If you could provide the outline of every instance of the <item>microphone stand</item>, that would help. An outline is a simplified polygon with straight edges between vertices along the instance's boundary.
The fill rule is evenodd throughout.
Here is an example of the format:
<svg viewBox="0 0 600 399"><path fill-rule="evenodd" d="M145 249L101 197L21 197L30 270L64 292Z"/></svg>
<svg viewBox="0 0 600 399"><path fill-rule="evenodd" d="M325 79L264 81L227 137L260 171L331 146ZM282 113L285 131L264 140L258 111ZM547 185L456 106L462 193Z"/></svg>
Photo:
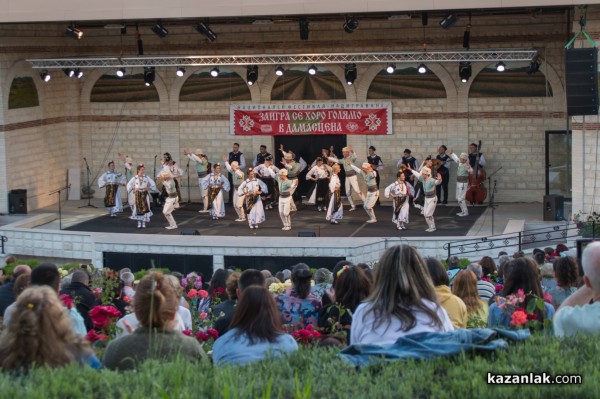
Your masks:
<svg viewBox="0 0 600 399"><path fill-rule="evenodd" d="M188 200L188 204L191 204L191 194L190 177L190 172L189 174L190 167L189 169L190 164L190 160L188 157L186 169L187 177L187 182Z"/></svg>
<svg viewBox="0 0 600 399"><path fill-rule="evenodd" d="M58 200L59 220L59 230L62 230L62 220L61 201L61 193L63 190L70 189L71 185L70 183L66 186L58 189L49 193L49 195L58 194Z"/></svg>
<svg viewBox="0 0 600 399"><path fill-rule="evenodd" d="M492 225L492 235L494 235L494 211L497 205L495 203L495 194L497 191L496 185L497 181L495 179L493 182L493 187L491 184L491 177L501 170L503 166L500 166L500 167L488 176L488 187L490 188L490 192L489 205L488 205L491 209L492 217L491 215Z"/></svg>
<svg viewBox="0 0 600 399"><path fill-rule="evenodd" d="M86 166L87 177L88 197L88 201L87 205L79 206L79 208L88 207L93 208L97 208L97 207L91 204L91 198L92 196L91 191L90 178L91 172L86 158L84 156L83 160L84 159Z"/></svg>

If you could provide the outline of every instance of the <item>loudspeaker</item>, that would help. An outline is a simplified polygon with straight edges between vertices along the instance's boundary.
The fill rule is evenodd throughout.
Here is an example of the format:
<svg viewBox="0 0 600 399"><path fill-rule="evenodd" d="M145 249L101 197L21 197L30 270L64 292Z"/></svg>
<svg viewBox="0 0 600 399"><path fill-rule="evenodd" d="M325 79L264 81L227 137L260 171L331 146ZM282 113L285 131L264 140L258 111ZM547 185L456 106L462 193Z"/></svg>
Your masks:
<svg viewBox="0 0 600 399"><path fill-rule="evenodd" d="M316 237L316 233L314 232L298 232L298 237Z"/></svg>
<svg viewBox="0 0 600 399"><path fill-rule="evenodd" d="M200 236L200 232L198 230L194 229L181 229L180 234L181 235L187 235Z"/></svg>
<svg viewBox="0 0 600 399"><path fill-rule="evenodd" d="M15 190L11 190L8 197L9 201L9 213L14 214L27 214L27 190L23 189L17 189Z"/></svg>
<svg viewBox="0 0 600 399"><path fill-rule="evenodd" d="M544 207L543 212L543 221L560 221L564 220L564 197L560 195L545 195L543 202Z"/></svg>
<svg viewBox="0 0 600 399"><path fill-rule="evenodd" d="M565 64L567 107L568 115L598 115L598 72L597 68L598 56L598 48L572 48L566 50Z"/></svg>

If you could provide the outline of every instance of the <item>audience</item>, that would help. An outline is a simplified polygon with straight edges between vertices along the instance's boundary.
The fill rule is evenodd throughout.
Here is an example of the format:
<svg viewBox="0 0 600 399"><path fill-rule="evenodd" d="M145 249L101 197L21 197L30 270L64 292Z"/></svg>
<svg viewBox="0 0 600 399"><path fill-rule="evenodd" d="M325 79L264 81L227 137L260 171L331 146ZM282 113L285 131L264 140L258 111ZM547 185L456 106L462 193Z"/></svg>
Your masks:
<svg viewBox="0 0 600 399"><path fill-rule="evenodd" d="M577 290L577 285L579 278L577 259L568 256L559 258L554 262L553 267L554 274L556 281L556 286L547 290L547 292L552 298L552 304L557 310L563 301Z"/></svg>
<svg viewBox="0 0 600 399"><path fill-rule="evenodd" d="M15 296L13 291L14 284L16 280L20 275L24 274L31 275L31 268L27 265L17 265L13 270L12 278L6 283L0 286L0 315L4 315L6 308L10 305L15 302Z"/></svg>
<svg viewBox="0 0 600 399"><path fill-rule="evenodd" d="M73 299L76 308L83 318L85 325L87 331L93 328L93 324L89 316L89 312L98 304L96 297L89 287L89 281L90 281L88 272L82 269L75 269L72 273L71 283L64 289L60 291L61 294L65 294L69 296Z"/></svg>
<svg viewBox="0 0 600 399"><path fill-rule="evenodd" d="M13 292L16 299L30 284L30 274L22 274L15 280L13 288ZM7 326L16 305L16 302L13 303L7 307L4 313L3 320L3 326L5 327Z"/></svg>
<svg viewBox="0 0 600 399"><path fill-rule="evenodd" d="M228 278L226 282L226 290L228 297L228 299L215 306L212 310L212 315L214 322L215 329L219 332L219 336L223 335L228 330L234 310L238 300L240 291L239 286L239 281L241 274L237 272L233 272ZM260 273L264 281L264 274Z"/></svg>
<svg viewBox="0 0 600 399"><path fill-rule="evenodd" d="M266 355L270 353L275 356L286 355L297 350L298 346L293 337L284 332L276 303L269 291L264 286L252 285L243 291L234 312L229 331L214 342L213 350L213 360L216 365L227 364L244 364L264 359Z"/></svg>
<svg viewBox="0 0 600 399"><path fill-rule="evenodd" d="M315 273L314 278L315 284L311 288L311 292L316 295L320 297L324 295L326 291L332 288L333 277L332 272L325 268L319 268Z"/></svg>
<svg viewBox="0 0 600 399"><path fill-rule="evenodd" d="M420 332L439 332L450 331L454 329L446 311L437 302L437 296L424 260L416 249L404 244L387 249L377 265L375 281L370 296L358 306L354 314L351 329L351 344L390 344L395 342L399 337Z"/></svg>
<svg viewBox="0 0 600 399"><path fill-rule="evenodd" d="M487 279L494 277L497 273L497 267L495 261L489 256L484 256L479 262L482 272L481 277L479 277L479 279L484 278L489 278Z"/></svg>
<svg viewBox="0 0 600 399"><path fill-rule="evenodd" d="M466 328L468 319L467 307L460 297L452 294L449 285L449 279L443 266L440 261L435 258L430 257L426 258L426 262L433 285L434 285L437 296L437 302L446 310L454 328Z"/></svg>
<svg viewBox="0 0 600 399"><path fill-rule="evenodd" d="M489 307L488 302L479 296L477 285L478 281L476 275L470 270L463 270L457 274L453 282L452 289L452 293L462 299L465 304L467 309L468 318L467 327L486 327L489 313Z"/></svg>
<svg viewBox="0 0 600 399"><path fill-rule="evenodd" d="M476 275L477 279L477 287L478 293L481 298L489 303L495 295L495 285L487 281L482 280L483 274L482 266L477 263L472 263L467 266L467 270L471 271Z"/></svg>
<svg viewBox="0 0 600 399"><path fill-rule="evenodd" d="M310 292L312 274L308 266L302 262L293 267L291 279L292 283L292 289L288 292L281 294L276 297L276 301L282 317L283 324L290 326L306 326L310 324L316 327L319 309L322 307L321 298Z"/></svg>
<svg viewBox="0 0 600 399"><path fill-rule="evenodd" d="M555 278L554 268L552 263L544 263L540 269L541 283L543 290L547 292L547 291L551 289L556 288L557 284Z"/></svg>
<svg viewBox="0 0 600 399"><path fill-rule="evenodd" d="M134 284L135 278L133 273L129 272L125 272L121 273L120 278L123 283L123 294L131 298L135 295Z"/></svg>
<svg viewBox="0 0 600 399"><path fill-rule="evenodd" d="M223 269L217 269L214 273L211 279L209 284L208 291L209 296L201 300L198 306L199 312L208 312L210 309L212 303L217 302L221 302L227 300L226 287L226 282L229 275L230 271Z"/></svg>

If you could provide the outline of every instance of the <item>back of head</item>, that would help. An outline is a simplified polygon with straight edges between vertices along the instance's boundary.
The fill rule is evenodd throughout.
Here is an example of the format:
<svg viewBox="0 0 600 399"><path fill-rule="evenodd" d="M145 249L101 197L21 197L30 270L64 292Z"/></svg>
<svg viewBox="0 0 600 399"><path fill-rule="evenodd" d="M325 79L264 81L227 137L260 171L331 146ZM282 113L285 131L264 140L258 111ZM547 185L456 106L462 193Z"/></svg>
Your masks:
<svg viewBox="0 0 600 399"><path fill-rule="evenodd" d="M124 273L131 273L131 269L129 268L123 268L119 270L119 277L120 275L122 279L123 272Z"/></svg>
<svg viewBox="0 0 600 399"><path fill-rule="evenodd" d="M349 266L340 271L334 287L336 302L352 312L354 312L357 306L369 296L371 289L371 282L364 271L359 266Z"/></svg>
<svg viewBox="0 0 600 399"><path fill-rule="evenodd" d="M245 290L248 286L254 285L265 286L265 278L261 271L254 269L248 269L243 271L239 278L238 283L238 287L241 292Z"/></svg>
<svg viewBox="0 0 600 399"><path fill-rule="evenodd" d="M83 284L87 286L89 283L89 276L87 272L83 270L79 269L77 269L72 273L72 277L71 282L74 283L79 283Z"/></svg>
<svg viewBox="0 0 600 399"><path fill-rule="evenodd" d="M271 271L266 269L262 269L264 270L261 270L261 272L265 277L266 278L271 277L272 275Z"/></svg>
<svg viewBox="0 0 600 399"><path fill-rule="evenodd" d="M493 275L497 273L497 269L495 261L490 257L488 256L483 256L479 263L482 269L482 277Z"/></svg>
<svg viewBox="0 0 600 399"><path fill-rule="evenodd" d="M452 288L452 293L461 298L467 307L469 313L477 310L481 307L480 298L477 288L477 282L478 280L474 272L470 270L462 270L454 277Z"/></svg>
<svg viewBox="0 0 600 399"><path fill-rule="evenodd" d="M431 257L427 257L426 262L429 273L434 286L440 286L444 285L449 286L449 280L448 275L444 269L443 265L441 263L438 259Z"/></svg>
<svg viewBox="0 0 600 399"><path fill-rule="evenodd" d="M15 281L14 285L13 286L13 293L16 299L30 284L30 276L27 274L21 274Z"/></svg>
<svg viewBox="0 0 600 399"><path fill-rule="evenodd" d="M176 276L169 274L165 275L164 274L165 281L173 287L175 294L179 300L182 297L183 293L183 288L180 283L179 279Z"/></svg>
<svg viewBox="0 0 600 399"><path fill-rule="evenodd" d="M338 261L334 266L332 270L333 278L333 283L332 281L333 286L335 286L337 278L338 273L344 266L348 265L352 265L352 262L344 260L340 261Z"/></svg>
<svg viewBox="0 0 600 399"><path fill-rule="evenodd" d="M325 268L319 268L315 273L314 277L315 283L320 284L331 284L333 281L333 277L332 272Z"/></svg>
<svg viewBox="0 0 600 399"><path fill-rule="evenodd" d="M541 266L540 270L540 273L542 278L554 278L554 272L553 265L550 263L545 263Z"/></svg>
<svg viewBox="0 0 600 399"><path fill-rule="evenodd" d="M135 277L133 273L129 272L125 272L121 274L121 279L123 282L125 286L129 286L131 287L135 280ZM176 276L174 274L174 277L178 279L178 282L180 279Z"/></svg>
<svg viewBox="0 0 600 399"><path fill-rule="evenodd" d="M538 270L531 259L524 257L519 257L508 262L504 267L504 281L505 283L502 294L504 296L516 294L519 289L522 289L525 294L532 294L541 299L543 295L541 287L540 278Z"/></svg>
<svg viewBox="0 0 600 399"><path fill-rule="evenodd" d="M481 280L482 274L482 268L480 264L476 263L472 263L467 266L467 270L469 270L473 272L479 281L480 278Z"/></svg>
<svg viewBox="0 0 600 399"><path fill-rule="evenodd" d="M576 286L579 277L578 268L577 262L575 258L567 256L559 258L554 262L553 267L556 277L556 281L559 287L567 288Z"/></svg>
<svg viewBox="0 0 600 399"><path fill-rule="evenodd" d="M459 268L460 266L460 262L458 257L456 256L450 256L448 259L448 269L452 269Z"/></svg>
<svg viewBox="0 0 600 399"><path fill-rule="evenodd" d="M300 263L293 266L292 271L291 280L299 298L304 299L308 296L310 292L312 275L310 268L305 263Z"/></svg>
<svg viewBox="0 0 600 399"><path fill-rule="evenodd" d="M238 299L237 296L237 291L239 286L238 284L241 273L237 272L232 272L229 276L226 282L226 292L229 298L233 300Z"/></svg>
<svg viewBox="0 0 600 399"><path fill-rule="evenodd" d="M541 252L536 252L533 257L534 257L534 259L539 266L543 265L545 262L545 254L542 250Z"/></svg>
<svg viewBox="0 0 600 399"><path fill-rule="evenodd" d="M24 264L16 266L13 270L13 279L15 279L16 280L20 275L25 274L29 275L32 271L30 267L30 266Z"/></svg>
<svg viewBox="0 0 600 399"><path fill-rule="evenodd" d="M31 274L31 285L49 286L57 291L60 283L60 274L55 264L49 263L42 263L33 270Z"/></svg>
<svg viewBox="0 0 600 399"><path fill-rule="evenodd" d="M229 275L228 271L224 269L220 269L216 270L211 278L210 283L209 291L212 293L215 289L220 288L225 289L226 285L226 282Z"/></svg>
<svg viewBox="0 0 600 399"><path fill-rule="evenodd" d="M584 275L591 286L596 292L600 292L600 242L592 242L586 246L582 254L582 267L584 271Z"/></svg>
<svg viewBox="0 0 600 399"><path fill-rule="evenodd" d="M274 298L265 286L253 285L245 288L239 299L234 312L230 326L230 329L238 329L236 335L246 334L251 344L262 341L274 342L283 331L281 323L281 317Z"/></svg>
<svg viewBox="0 0 600 399"><path fill-rule="evenodd" d="M141 326L149 328L168 328L170 323L174 318L177 311L179 302L174 287L164 276L161 272L151 272L142 278L137 288L134 298L134 307L136 316Z"/></svg>
<svg viewBox="0 0 600 399"><path fill-rule="evenodd" d="M284 282L289 279L291 278L291 270L287 269L283 269L282 271L284 280Z"/></svg>

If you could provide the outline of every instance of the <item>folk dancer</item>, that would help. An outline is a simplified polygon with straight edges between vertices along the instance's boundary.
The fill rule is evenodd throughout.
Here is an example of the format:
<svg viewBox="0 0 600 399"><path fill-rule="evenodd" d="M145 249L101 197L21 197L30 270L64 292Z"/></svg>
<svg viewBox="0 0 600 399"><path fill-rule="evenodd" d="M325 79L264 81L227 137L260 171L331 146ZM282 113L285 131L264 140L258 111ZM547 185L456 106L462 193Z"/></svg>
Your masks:
<svg viewBox="0 0 600 399"><path fill-rule="evenodd" d="M333 152L334 147L332 145L329 149L327 148L322 148L322 154L321 156L323 160L327 165L331 167L335 164L338 163L338 159L336 155ZM335 161L331 160L330 159L330 158L335 159Z"/></svg>
<svg viewBox="0 0 600 399"><path fill-rule="evenodd" d="M265 214L261 197L262 193L266 193L268 189L266 185L263 181L256 179L254 168L248 168L248 178L243 182L241 184L238 189L238 196L244 203L248 222L250 229L258 229L258 225L265 221Z"/></svg>
<svg viewBox="0 0 600 399"><path fill-rule="evenodd" d="M316 182L309 197L308 204L317 204L317 211L326 211L329 198L329 178L332 169L328 165L323 163L323 159L320 157L316 157L315 164L306 175L306 179Z"/></svg>
<svg viewBox="0 0 600 399"><path fill-rule="evenodd" d="M238 190L244 180L245 176L244 172L241 170L237 161L233 161L231 164L227 161L227 157L223 156L223 160L225 164L226 168L230 175L229 181L231 181L233 185L232 189L233 191L233 206L236 213L238 217L235 221L239 222L246 221L246 216L244 211L243 202L244 201L243 197L239 197Z"/></svg>
<svg viewBox="0 0 600 399"><path fill-rule="evenodd" d="M261 195L265 210L271 209L278 204L279 193L276 178L280 169L273 165L273 156L269 156L265 158L264 163L257 166L254 170L256 176L267 186L268 192L262 192Z"/></svg>
<svg viewBox="0 0 600 399"><path fill-rule="evenodd" d="M345 180L345 192L351 207L348 211L354 211L356 209L352 195L353 191L357 192L364 204L366 198L360 190L357 177L357 172L353 168L353 164L357 158L354 152L350 146L342 148L343 159L339 160L338 158L330 157L327 159L333 162L336 162L342 166L345 172L346 179Z"/></svg>
<svg viewBox="0 0 600 399"><path fill-rule="evenodd" d="M288 170L288 179L295 182L294 186L291 192L292 198L290 205L290 211L298 211L294 199L298 185L298 177L300 174L307 166L306 162L301 157L297 163L295 159L295 154L291 151L285 152L282 144L279 149L283 155L282 165Z"/></svg>
<svg viewBox="0 0 600 399"><path fill-rule="evenodd" d="M356 167L355 165L351 165L353 170L357 173L360 173L364 178L366 183L367 189L367 195L364 201L363 207L369 218L365 223L376 223L377 221L373 208L375 205L379 196L379 190L376 181L377 172L373 170L372 166L368 162L364 162L361 168Z"/></svg>
<svg viewBox="0 0 600 399"><path fill-rule="evenodd" d="M195 168L197 173L200 193L200 195L202 202L202 208L199 213L208 213L208 206L207 191L202 188L202 180L208 175L209 171L208 172L209 162L207 156L203 154L202 148L197 148L194 155L189 149L184 149L184 154L191 160L195 162Z"/></svg>
<svg viewBox="0 0 600 399"><path fill-rule="evenodd" d="M279 171L277 176L277 180L279 191L279 214L283 224L283 231L291 230L291 215L290 217L292 198L292 190L296 189L297 181L288 179L288 170L284 168Z"/></svg>
<svg viewBox="0 0 600 399"><path fill-rule="evenodd" d="M469 186L468 175L473 172L473 168L471 166L468 162L468 154L462 152L459 158L453 153L451 148L450 153L450 157L456 162L458 166L457 171L457 175L456 198L458 202L461 212L456 214L460 217L469 216L468 208L466 202L466 194L468 190Z"/></svg>
<svg viewBox="0 0 600 399"><path fill-rule="evenodd" d="M119 152L118 155L125 169L125 182L129 182L134 175L133 168L133 159L129 156L128 156L121 152ZM134 197L133 193L128 193L127 204L131 206L134 202Z"/></svg>
<svg viewBox="0 0 600 399"><path fill-rule="evenodd" d="M263 164L266 158L268 157L272 157L272 155L271 154L267 152L267 148L266 145L260 145L259 153L258 153L253 161L253 166L256 167L259 165Z"/></svg>
<svg viewBox="0 0 600 399"><path fill-rule="evenodd" d="M386 198L392 197L393 213L392 222L396 224L398 230L405 230L406 228L405 223L409 224L409 197L414 194L414 190L410 184L406 180L405 174L400 171L396 174L397 180L385 188L384 194Z"/></svg>
<svg viewBox="0 0 600 399"><path fill-rule="evenodd" d="M161 160L162 168L155 178L159 179L162 171L169 173L175 184L177 193L177 198L173 208L177 209L180 207L179 202L181 198L180 185L180 180L184 173L183 171L176 163L172 158L171 153L165 152ZM167 191L162 187L160 199L163 204L168 196Z"/></svg>
<svg viewBox="0 0 600 399"><path fill-rule="evenodd" d="M168 222L169 226L164 227L170 230L178 227L172 215L177 198L177 193L175 185L174 180L168 172L162 171L161 176L162 184L166 191L168 196L165 200L165 203L162 211L165 218Z"/></svg>
<svg viewBox="0 0 600 399"><path fill-rule="evenodd" d="M377 186L380 187L380 176L383 170L383 164L382 160L380 156L376 154L376 148L373 146L369 146L368 151L367 162L372 165L372 167L377 173ZM380 205L380 201L378 197L376 205Z"/></svg>
<svg viewBox="0 0 600 399"><path fill-rule="evenodd" d="M420 210L421 215L425 214L424 213L424 203L425 201L423 185L420 181L415 181L415 194L413 198L413 203L414 207ZM425 167L429 168L430 172L433 168L433 164L431 158L432 157L427 157L420 166L418 170L421 171Z"/></svg>
<svg viewBox="0 0 600 399"><path fill-rule="evenodd" d="M150 218L153 214L150 207L150 196L147 194L152 191L158 191L155 183L152 179L145 175L145 168L143 164L137 166L137 174L131 179L127 185L127 190L134 193L133 213L131 219L138 221L137 228L146 228L146 223L149 223Z"/></svg>
<svg viewBox="0 0 600 399"><path fill-rule="evenodd" d="M124 175L115 171L115 166L114 161L111 160L108 164L108 170L98 178L98 184L99 188L106 187L104 202L105 207L109 209L110 217L116 217L118 212L122 212L123 209L121 196L120 195L119 186L125 186L126 182Z"/></svg>
<svg viewBox="0 0 600 399"><path fill-rule="evenodd" d="M217 220L217 219L225 216L225 206L223 196L223 191L229 192L230 188L229 182L226 177L221 174L221 167L218 163L214 165L213 172L211 173L202 181L203 189L208 190L208 199L210 214L213 220Z"/></svg>
<svg viewBox="0 0 600 399"><path fill-rule="evenodd" d="M341 199L341 183L338 175L341 169L339 164L334 164L332 167L332 172L328 187L330 194L329 204L327 210L326 220L330 221L331 224L338 224L343 217L343 207Z"/></svg>
<svg viewBox="0 0 600 399"><path fill-rule="evenodd" d="M237 162L240 169L244 170L246 167L246 162L243 153L239 151L239 143L233 143L232 150L228 155L227 161L228 161L230 165L235 161ZM235 205L233 198L236 192L234 189L229 195L228 203ZM228 179L230 187L234 184L233 181L233 175L229 174Z"/></svg>
<svg viewBox="0 0 600 399"><path fill-rule="evenodd" d="M418 181L422 182L423 184L425 198L423 214L428 225L428 229L424 230L427 232L432 232L436 230L434 218L434 214L437 202L437 198L435 194L435 186L441 184L441 175L438 173L435 179L431 177L431 170L427 167L423 167L419 173L408 166L409 169Z"/></svg>
<svg viewBox="0 0 600 399"><path fill-rule="evenodd" d="M444 163L437 169L438 173L442 176L442 183L436 187L436 195L438 199L438 203L447 204L448 196L449 172L450 167L450 163L452 159L447 153L446 155L447 148L445 145L441 145L438 149L438 153L436 159ZM443 201L442 198L442 190L443 192Z"/></svg>

